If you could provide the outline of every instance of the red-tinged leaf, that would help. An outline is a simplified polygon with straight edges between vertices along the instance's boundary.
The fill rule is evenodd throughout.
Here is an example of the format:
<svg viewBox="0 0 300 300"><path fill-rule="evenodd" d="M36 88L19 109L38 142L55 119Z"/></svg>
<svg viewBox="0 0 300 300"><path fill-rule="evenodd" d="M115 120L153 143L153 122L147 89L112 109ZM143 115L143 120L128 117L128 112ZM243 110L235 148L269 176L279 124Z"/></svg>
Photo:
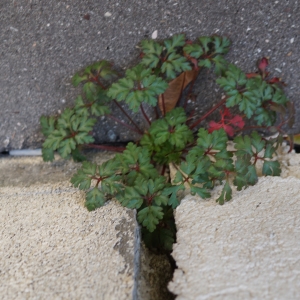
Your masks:
<svg viewBox="0 0 300 300"><path fill-rule="evenodd" d="M193 41L191 40L186 40L186 42L184 43L189 44L193 44Z"/></svg>
<svg viewBox="0 0 300 300"><path fill-rule="evenodd" d="M158 101L159 107L162 113L163 114L168 112L172 110L176 105L181 96L182 92L189 83L197 77L199 71L197 70L190 70L182 73L176 78L169 82L169 86L165 92L161 95L159 95ZM164 101L164 106L163 104Z"/></svg>
<svg viewBox="0 0 300 300"><path fill-rule="evenodd" d="M235 132L233 127L228 125L224 125L223 127L225 131L230 137L234 136L234 134Z"/></svg>
<svg viewBox="0 0 300 300"><path fill-rule="evenodd" d="M194 58L191 58L189 59L193 65L193 70L197 71L201 70L200 69L198 65L198 60Z"/></svg>
<svg viewBox="0 0 300 300"><path fill-rule="evenodd" d="M264 57L260 60L260 61L258 65L258 67L261 72L261 73L265 74L266 69L269 63L268 60L268 58Z"/></svg>
<svg viewBox="0 0 300 300"><path fill-rule="evenodd" d="M237 115L233 117L230 121L230 122L232 125L241 129L244 127L245 123L245 122L241 116Z"/></svg>
<svg viewBox="0 0 300 300"><path fill-rule="evenodd" d="M216 130L218 130L222 128L223 128L223 124L216 123L215 121L210 121L209 124L208 132L211 133Z"/></svg>
<svg viewBox="0 0 300 300"><path fill-rule="evenodd" d="M285 82L283 81L281 80L283 79L276 77L274 77L267 81L269 84L275 84L279 83L283 85L283 86L287 86Z"/></svg>
<svg viewBox="0 0 300 300"><path fill-rule="evenodd" d="M231 117L232 116L230 111L226 106L221 114L223 117Z"/></svg>
<svg viewBox="0 0 300 300"><path fill-rule="evenodd" d="M257 73L246 73L246 77L249 79L254 77L261 76Z"/></svg>

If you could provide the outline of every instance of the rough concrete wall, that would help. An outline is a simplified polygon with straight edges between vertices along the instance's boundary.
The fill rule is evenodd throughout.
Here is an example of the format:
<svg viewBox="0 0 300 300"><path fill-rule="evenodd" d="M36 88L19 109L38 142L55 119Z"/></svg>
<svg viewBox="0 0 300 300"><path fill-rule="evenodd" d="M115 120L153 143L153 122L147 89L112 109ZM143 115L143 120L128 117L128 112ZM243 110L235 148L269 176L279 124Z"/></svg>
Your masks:
<svg viewBox="0 0 300 300"><path fill-rule="evenodd" d="M185 32L189 38L193 39L199 36L216 34L228 36L233 41L232 49L226 57L232 62L237 62L244 71L254 71L256 60L267 55L272 59L270 68L274 76L282 77L288 84L288 92L291 100L298 101L300 86L299 58L300 54L299 25L300 11L298 1L263 1L243 0L227 1L205 0L185 0L152 1L132 0L128 1L110 0L67 0L63 1L51 0L1 0L0 7L0 68L1 72L0 83L0 151L7 149L15 149L40 146L43 139L39 129L39 117L43 115L56 114L65 107L71 104L80 91L72 88L70 79L73 74L92 62L102 59L113 61L121 68L132 66L132 62L138 58L137 44L144 38L150 38L154 31L158 30L158 39L166 38L176 33ZM210 73L202 72L196 90L199 114L208 110L221 94ZM112 129L111 139L118 141L132 139L132 134L125 128L105 119L100 122L93 133L98 141L111 141L107 134ZM295 130L300 131L300 123L298 118ZM116 116L123 118L116 109ZM295 102L298 109L300 103Z"/></svg>
<svg viewBox="0 0 300 300"><path fill-rule="evenodd" d="M93 212L88 212L83 206L84 197L83 193L71 187L67 181L59 183L27 187L3 187L0 191L1 208L0 213L0 233L1 237L0 252L1 262L0 283L0 299L131 299L134 282L133 278L134 232L136 225L133 212L124 208L112 201L105 206Z"/></svg>
<svg viewBox="0 0 300 300"><path fill-rule="evenodd" d="M293 154L280 156L283 167L282 177L266 177L260 178L258 184L239 192L234 191L233 200L220 207L215 201L222 188L217 187L213 193L212 199L205 201L195 196L187 196L176 210L177 240L172 254L178 266L173 277L173 281L169 283L169 289L179 297L175 299L223 299L300 299L300 241L299 237L300 227L300 167L300 160L299 155Z"/></svg>

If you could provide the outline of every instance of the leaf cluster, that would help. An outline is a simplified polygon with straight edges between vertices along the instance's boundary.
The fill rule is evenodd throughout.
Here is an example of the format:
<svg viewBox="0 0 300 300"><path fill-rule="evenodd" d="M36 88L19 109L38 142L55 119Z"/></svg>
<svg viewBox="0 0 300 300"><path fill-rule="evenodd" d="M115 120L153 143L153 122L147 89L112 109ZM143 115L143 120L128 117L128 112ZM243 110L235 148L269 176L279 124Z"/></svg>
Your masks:
<svg viewBox="0 0 300 300"><path fill-rule="evenodd" d="M246 74L240 69L233 64L229 64L227 69L222 77L217 79L216 81L225 91L227 98L226 105L228 108L238 106L239 110L249 119L254 116L254 118L258 125L273 126L276 120L276 112L284 110L285 114L285 108L288 101L282 89L277 85L268 83L260 76L256 76L251 78L247 78Z"/></svg>
<svg viewBox="0 0 300 300"><path fill-rule="evenodd" d="M268 61L265 57L260 62L256 73L245 73L234 65L227 62L224 58L229 49L230 41L225 37L201 37L194 42L188 41L182 33L161 42L147 39L141 43L141 60L139 64L126 70L123 76L115 71L110 63L104 60L91 65L73 76L72 82L75 87L81 85L83 93L76 98L74 107L65 109L58 117L41 117L40 121L43 134L46 138L43 144L43 157L45 161L53 161L55 150L64 158L72 157L76 160L85 160L80 150L84 145L94 143L92 132L98 117L107 116L142 135L136 143L128 143L125 150L101 165L85 161L71 180L73 185L86 193L86 206L89 211L104 206L107 200L113 197L124 206L137 211L137 220L141 225L145 243L150 247L170 251L176 235L173 212L180 203L182 192L186 189L204 199L211 197L211 190L217 185L222 185L222 190L216 201L222 205L231 199L233 188L239 191L256 183L258 179L257 169L258 161L262 162L262 175L276 176L280 175L280 165L275 158L277 146L282 142L283 125L293 126L294 107L287 99L282 88L282 82L277 78L269 79L267 69ZM224 91L225 97L216 108L223 104L220 122L211 121L208 130L202 127L196 128L214 109L195 121L184 105L180 106L178 100L186 86L193 86L197 75L203 67L209 68L213 67L217 77L217 82ZM255 131L248 135L241 134L245 128L246 120L251 118L259 128L279 133L277 138L267 139ZM148 126L140 128L119 102L124 103L134 116L140 109ZM113 104L117 105L129 121L129 125L112 116L110 108ZM153 121L145 112L144 107L154 108L156 117ZM168 176L170 164L177 170L174 179ZM238 113L233 115L230 111L233 107ZM165 99L170 102L167 111ZM173 88L176 95L172 97Z"/></svg>

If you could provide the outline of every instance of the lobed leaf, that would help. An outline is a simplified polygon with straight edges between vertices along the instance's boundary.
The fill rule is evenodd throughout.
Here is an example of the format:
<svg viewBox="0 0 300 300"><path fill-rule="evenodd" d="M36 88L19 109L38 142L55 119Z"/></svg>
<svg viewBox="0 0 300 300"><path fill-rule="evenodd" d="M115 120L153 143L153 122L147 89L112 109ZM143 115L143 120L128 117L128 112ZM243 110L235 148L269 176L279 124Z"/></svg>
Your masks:
<svg viewBox="0 0 300 300"><path fill-rule="evenodd" d="M160 221L163 217L162 207L156 206L148 206L139 211L137 217L138 221L151 232L153 232L158 224L159 224L159 219Z"/></svg>

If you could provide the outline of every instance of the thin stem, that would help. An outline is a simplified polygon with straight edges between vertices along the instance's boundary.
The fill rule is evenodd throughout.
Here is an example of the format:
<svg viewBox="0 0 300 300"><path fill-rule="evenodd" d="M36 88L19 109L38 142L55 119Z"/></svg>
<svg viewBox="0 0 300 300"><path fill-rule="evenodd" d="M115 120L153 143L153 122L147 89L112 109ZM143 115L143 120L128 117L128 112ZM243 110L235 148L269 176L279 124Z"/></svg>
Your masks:
<svg viewBox="0 0 300 300"><path fill-rule="evenodd" d="M109 118L112 119L120 124L121 124L126 127L132 131L133 131L141 135L143 135L143 133L142 132L137 130L133 127L132 127L129 125L111 115L105 115Z"/></svg>
<svg viewBox="0 0 300 300"><path fill-rule="evenodd" d="M93 77L92 80L98 84L101 88L105 90L106 88L99 80L97 76Z"/></svg>
<svg viewBox="0 0 300 300"><path fill-rule="evenodd" d="M162 167L161 174L163 176L165 172L166 168L166 167L165 163Z"/></svg>
<svg viewBox="0 0 300 300"><path fill-rule="evenodd" d="M127 113L119 103L114 99L113 102L114 100L114 102L123 113L130 121L136 128L140 134L144 134L143 133L136 123L133 120Z"/></svg>
<svg viewBox="0 0 300 300"><path fill-rule="evenodd" d="M163 93L162 96L162 100L163 112L163 116L165 116L166 112L165 102L164 95Z"/></svg>
<svg viewBox="0 0 300 300"><path fill-rule="evenodd" d="M186 110L187 103L189 94L190 94L193 88L195 82L200 70L199 70L196 76L195 75L191 83L190 84L189 90L185 99L184 106L182 107Z"/></svg>
<svg viewBox="0 0 300 300"><path fill-rule="evenodd" d="M181 170L182 169L179 169L175 163L172 163L173 167L182 174L183 178L184 178L184 182L183 183L187 182L190 186L189 179L190 179L188 175L187 177Z"/></svg>
<svg viewBox="0 0 300 300"><path fill-rule="evenodd" d="M159 114L157 104L154 109L156 120L159 119Z"/></svg>
<svg viewBox="0 0 300 300"><path fill-rule="evenodd" d="M211 114L226 102L227 98L228 97L226 97L222 100L211 109L203 116L199 119L195 121L192 125L189 126L191 130L192 129L194 128L198 125L204 120Z"/></svg>
<svg viewBox="0 0 300 300"><path fill-rule="evenodd" d="M141 103L140 108L144 117L148 123L150 126L151 124L151 122L149 118L144 110L143 106Z"/></svg>
<svg viewBox="0 0 300 300"><path fill-rule="evenodd" d="M108 145L100 145L90 144L86 144L85 147L98 149L110 151L117 152L121 152L121 153L127 148L123 147L116 147Z"/></svg>
<svg viewBox="0 0 300 300"><path fill-rule="evenodd" d="M270 127L262 126L247 126L249 127L245 127L241 129L238 129L235 131L236 133L241 132L246 130L259 129L267 129ZM278 131L278 128L277 129Z"/></svg>

